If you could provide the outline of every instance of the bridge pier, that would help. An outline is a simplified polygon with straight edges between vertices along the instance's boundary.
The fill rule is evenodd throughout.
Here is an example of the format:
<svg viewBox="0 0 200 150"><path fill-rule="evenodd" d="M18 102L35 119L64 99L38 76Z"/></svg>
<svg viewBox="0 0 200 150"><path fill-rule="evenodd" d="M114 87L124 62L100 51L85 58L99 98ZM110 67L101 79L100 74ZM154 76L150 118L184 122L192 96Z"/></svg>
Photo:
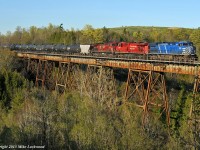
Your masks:
<svg viewBox="0 0 200 150"><path fill-rule="evenodd" d="M27 67L25 68L27 68L27 72L29 72L35 75L36 75L37 68L37 64L39 60L35 59L33 59L29 58L28 61Z"/></svg>
<svg viewBox="0 0 200 150"><path fill-rule="evenodd" d="M37 87L41 84L38 82L42 82L41 83L42 88L44 88L46 75L47 69L47 63L49 63L45 60L39 60L38 64L37 65L36 82L35 80L35 83Z"/></svg>
<svg viewBox="0 0 200 150"><path fill-rule="evenodd" d="M189 114L190 118L193 118L194 115L196 119L195 110L196 112L195 105L196 105L195 102L196 104L198 100L197 97L199 95L200 87L200 77L198 76L196 76L194 81L193 96L193 97L190 109L190 113ZM199 117L199 121L200 123L200 119Z"/></svg>
<svg viewBox="0 0 200 150"><path fill-rule="evenodd" d="M68 62L59 62L59 66L57 70L57 72L55 78L56 83L55 90L61 92L65 92L67 87L67 81L69 77L70 65L70 63Z"/></svg>
<svg viewBox="0 0 200 150"><path fill-rule="evenodd" d="M62 93L66 91L67 89L69 90L71 89L75 89L77 86L76 81L77 75L76 77L76 72L78 68L75 64L68 62L59 62L59 65L56 71L56 74L54 80L56 81L55 90Z"/></svg>
<svg viewBox="0 0 200 150"><path fill-rule="evenodd" d="M198 76L196 77L195 78L194 85L193 94L196 95L200 90L200 77Z"/></svg>
<svg viewBox="0 0 200 150"><path fill-rule="evenodd" d="M100 96L100 90L99 92L100 86L100 84L99 84L102 77L102 68L103 70L102 66L94 65L87 65L86 78L84 85L85 85L85 89L87 94L91 99L98 100ZM97 90L98 88L98 92Z"/></svg>
<svg viewBox="0 0 200 150"><path fill-rule="evenodd" d="M111 108L115 107L116 103L117 92L116 89L114 75L113 69L108 67L105 67L97 65L88 65L87 68L86 73L86 77L84 85L85 85L84 90L85 88L85 93L93 100L97 101L98 102L102 105L104 104L108 106L107 107L111 109Z"/></svg>
<svg viewBox="0 0 200 150"><path fill-rule="evenodd" d="M149 71L145 71L139 70L129 69L125 93L125 103L130 104L128 103L133 103L137 106L141 107L143 110L143 116L142 121L144 125L149 122L150 113L156 113L157 110L160 109L158 113L159 113L158 118L160 118L163 114L165 111L166 118L168 125L170 124L169 103L167 97L165 81L164 73Z"/></svg>
<svg viewBox="0 0 200 150"><path fill-rule="evenodd" d="M198 76L196 76L194 81L193 96L191 105L189 115L189 123L190 127L192 130L194 141L194 145L195 149L197 148L199 144L198 143L200 142L198 142L200 139L198 130L199 131L200 129L200 111L199 113L200 105L199 100L200 100L199 98L200 94L199 96L200 86L200 77Z"/></svg>
<svg viewBox="0 0 200 150"><path fill-rule="evenodd" d="M44 60L28 59L27 68L26 66L27 72L30 76L30 74L34 75L35 79L35 85L38 86L42 86L44 89L44 86L48 87L46 88L52 90L55 88L55 84L52 79L54 78L53 75L55 74L53 74L55 67L55 62L51 61Z"/></svg>
<svg viewBox="0 0 200 150"><path fill-rule="evenodd" d="M45 82L45 87L50 90L54 90L55 88L55 79L54 81L55 75L54 73L55 69L56 63L52 61L46 61L46 68L45 72L46 70L45 79L44 77L45 81L44 84Z"/></svg>

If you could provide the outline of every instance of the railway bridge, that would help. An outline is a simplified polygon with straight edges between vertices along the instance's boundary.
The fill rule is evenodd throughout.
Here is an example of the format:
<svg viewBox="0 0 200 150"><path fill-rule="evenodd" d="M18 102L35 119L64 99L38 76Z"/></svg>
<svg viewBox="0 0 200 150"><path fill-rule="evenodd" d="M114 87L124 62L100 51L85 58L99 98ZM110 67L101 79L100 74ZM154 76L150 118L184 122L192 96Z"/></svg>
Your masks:
<svg viewBox="0 0 200 150"><path fill-rule="evenodd" d="M135 104L143 109L143 117L142 119L144 124L148 122L148 117L156 108L160 108L159 116L165 114L167 123L170 124L170 117L169 102L166 89L165 78L164 74L167 73L181 74L190 75L194 77L194 86L193 93L194 99L196 94L199 90L200 74L200 62L194 61L189 62L179 61L146 60L138 59L135 58L109 57L105 55L100 56L82 55L56 54L43 53L25 52L16 52L16 56L23 60L25 60L27 65L27 70L31 70L36 72L36 85L40 84L44 87L47 82L48 77L52 72L53 68L55 67L55 63L57 63L58 72L55 76L55 89L61 87L65 88L68 86L67 83L68 77L71 72L73 72L73 64L83 64L87 66L88 71L95 70L94 68L102 69L107 67L112 68L120 68L127 69L128 73L125 90L124 91L124 98L122 103L129 104ZM192 115L193 110L193 106L191 104L191 111L190 115Z"/></svg>

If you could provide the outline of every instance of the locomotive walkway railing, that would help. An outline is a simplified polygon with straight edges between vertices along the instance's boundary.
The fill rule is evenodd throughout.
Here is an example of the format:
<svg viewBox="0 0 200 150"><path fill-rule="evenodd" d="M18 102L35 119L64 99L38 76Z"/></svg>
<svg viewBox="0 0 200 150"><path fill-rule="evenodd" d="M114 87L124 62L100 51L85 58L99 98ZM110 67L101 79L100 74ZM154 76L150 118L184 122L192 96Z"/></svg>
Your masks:
<svg viewBox="0 0 200 150"><path fill-rule="evenodd" d="M37 65L34 67L36 71L36 86L40 80L43 87L47 76L53 66L56 67L49 62L59 62L59 70L60 74L57 74L56 87L60 86L67 87L66 81L61 81L61 79L66 80L69 78L69 74L73 71L72 64L83 64L88 65L88 68L92 66L102 66L98 68L104 67L128 69L128 74L123 103L129 104L133 103L142 108L144 112L143 115L143 123L146 124L148 120L151 110L158 108L162 109L159 116L165 113L167 119L167 123L170 124L169 104L167 96L166 88L165 79L164 73L185 74L194 76L194 98L199 89L197 85L199 86L200 78L199 80L200 72L200 62L194 61L189 62L177 61L148 60L124 58L110 57L103 56L103 57L84 55L73 55L38 53L16 52L17 57L28 59L28 65L29 69L34 62ZM194 107L191 105L191 112Z"/></svg>

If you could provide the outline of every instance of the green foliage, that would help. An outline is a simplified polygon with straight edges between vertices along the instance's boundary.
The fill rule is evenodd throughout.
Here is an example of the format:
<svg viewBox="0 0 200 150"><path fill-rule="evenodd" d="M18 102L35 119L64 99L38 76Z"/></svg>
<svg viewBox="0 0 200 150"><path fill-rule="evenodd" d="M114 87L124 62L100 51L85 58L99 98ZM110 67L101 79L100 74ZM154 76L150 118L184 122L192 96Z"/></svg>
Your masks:
<svg viewBox="0 0 200 150"><path fill-rule="evenodd" d="M143 41L144 40L144 36L143 33L142 33L139 31L133 33L133 37L135 41Z"/></svg>
<svg viewBox="0 0 200 150"><path fill-rule="evenodd" d="M83 29L81 33L82 33L81 37L80 38L80 43L83 44L87 44L98 43L102 43L103 41L103 30L101 29L95 29L90 25L86 25Z"/></svg>
<svg viewBox="0 0 200 150"><path fill-rule="evenodd" d="M190 35L190 40L193 41L196 46L197 50L197 54L200 58L200 29L195 29L195 31L194 29Z"/></svg>
<svg viewBox="0 0 200 150"><path fill-rule="evenodd" d="M12 101L12 107L9 112L4 112L2 108L1 111L0 120L4 120L4 124L0 123L0 143L16 143L25 144L46 145L46 147L53 149L158 149L161 147L164 149L191 148L190 142L192 142L192 134L187 125L187 114L189 110L190 100L190 96L185 97L186 89L182 87L177 100L175 110L177 111L171 115L176 117L176 121L172 122L172 126L171 130L176 131L170 136L163 123L157 120L151 120L150 124L144 128L142 128L141 117L142 119L142 109L132 105L131 106L123 104L116 109L110 110L99 104L95 101L87 97L81 96L77 92L67 93L63 95L59 95L55 92L51 92L40 89L33 88L29 91L22 90ZM6 134L8 138L6 142L3 138ZM188 141L188 144L184 145L184 141Z"/></svg>
<svg viewBox="0 0 200 150"><path fill-rule="evenodd" d="M176 132L180 131L178 130L181 125L181 120L183 116L182 117L183 113L183 112L182 108L183 110L185 99L183 102L183 96L184 98L185 89L183 85L182 88L180 92L176 101L176 104L174 109L171 114L171 117L175 120L172 120L172 130L173 128ZM179 135L179 133L176 134Z"/></svg>
<svg viewBox="0 0 200 150"><path fill-rule="evenodd" d="M199 131L199 129L194 130L193 121L194 117L190 118L191 105L193 100L192 92L188 91L186 86L183 83L181 86L181 90L180 90L177 98L175 102L171 111L171 134L169 138L171 145L169 143L168 148L173 149L192 149L194 146L194 133ZM198 107L198 105L195 105L195 107Z"/></svg>
<svg viewBox="0 0 200 150"><path fill-rule="evenodd" d="M17 92L26 87L26 81L20 74L16 72L12 72L4 70L2 70L2 72L0 74L0 86L1 84L0 93L0 102L4 104L2 105L9 108L10 106L11 108L11 100L13 100L14 98L13 104L21 103L20 92Z"/></svg>

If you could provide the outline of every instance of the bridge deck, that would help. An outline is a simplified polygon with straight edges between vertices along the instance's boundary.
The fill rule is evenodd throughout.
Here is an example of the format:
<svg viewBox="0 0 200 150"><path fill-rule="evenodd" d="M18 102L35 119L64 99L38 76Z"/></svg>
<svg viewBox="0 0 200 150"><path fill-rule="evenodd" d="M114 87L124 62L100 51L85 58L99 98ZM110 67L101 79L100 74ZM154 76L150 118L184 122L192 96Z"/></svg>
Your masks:
<svg viewBox="0 0 200 150"><path fill-rule="evenodd" d="M24 58L36 59L52 61L63 62L68 62L81 64L96 65L111 67L128 69L143 70L149 71L164 72L180 74L196 75L200 75L200 63L198 62L190 62L192 63L187 62L167 61L155 60L151 60L131 59L120 58L112 57L114 58L106 57L101 57L82 55L69 55L57 54L37 53L18 52L15 54L19 57Z"/></svg>

